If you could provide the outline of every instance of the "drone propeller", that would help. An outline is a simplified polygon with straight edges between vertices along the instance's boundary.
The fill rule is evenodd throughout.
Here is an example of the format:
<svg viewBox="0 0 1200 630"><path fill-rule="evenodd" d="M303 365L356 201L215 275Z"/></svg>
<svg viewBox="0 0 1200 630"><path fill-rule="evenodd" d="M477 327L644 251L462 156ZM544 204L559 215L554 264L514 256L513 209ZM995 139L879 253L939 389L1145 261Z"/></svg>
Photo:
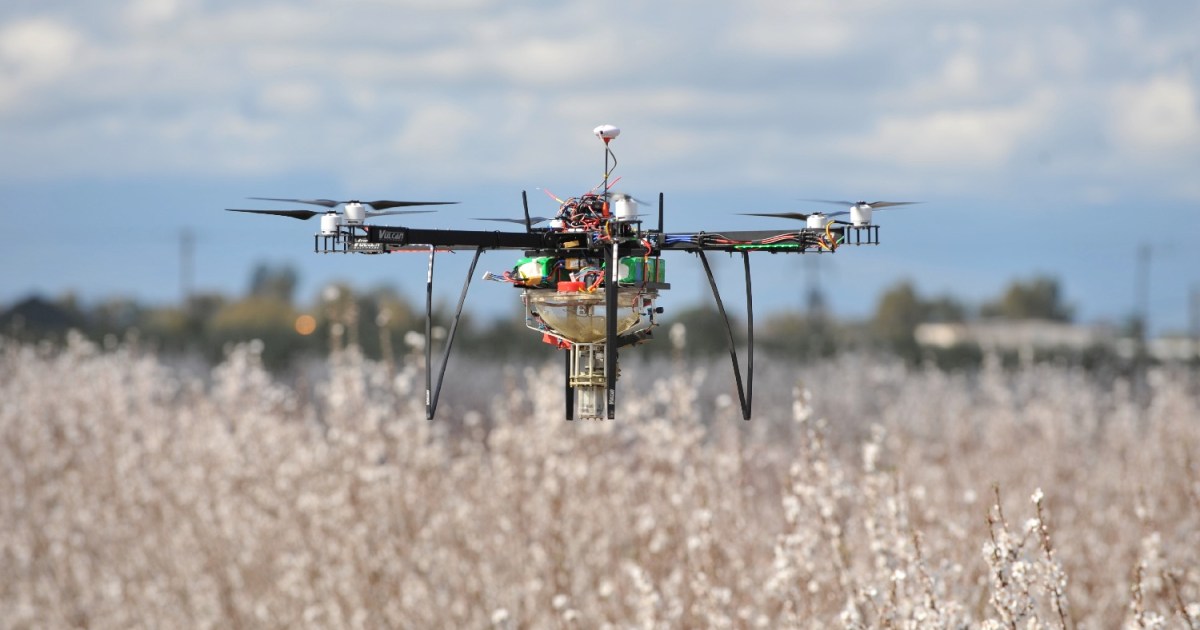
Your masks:
<svg viewBox="0 0 1200 630"><path fill-rule="evenodd" d="M610 192L609 197L615 200L627 199L635 202L641 205L652 205L648 202L623 192Z"/></svg>
<svg viewBox="0 0 1200 630"><path fill-rule="evenodd" d="M849 206L850 224L855 227L864 227L872 225L871 219L873 210L894 206L909 205L922 202L900 201L875 201L871 202L861 201L855 202L839 200L829 200L809 199L808 201L844 206Z"/></svg>
<svg viewBox="0 0 1200 630"><path fill-rule="evenodd" d="M849 210L830 213L808 213L792 212L770 213L740 213L746 216L758 216L795 219L797 220L806 221L811 217L831 217L849 214Z"/></svg>
<svg viewBox="0 0 1200 630"><path fill-rule="evenodd" d="M273 210L251 209L244 209L226 208L227 211L273 215L289 217L301 220L306 220L323 213L309 210Z"/></svg>
<svg viewBox="0 0 1200 630"><path fill-rule="evenodd" d="M475 220L496 221L507 222L524 225L527 221L523 218L482 218L476 217ZM548 217L534 216L529 218L529 225L536 225L552 219Z"/></svg>
<svg viewBox="0 0 1200 630"><path fill-rule="evenodd" d="M872 209L877 209L887 207L905 205L917 204L922 202L904 201L872 201L874 202L859 201L855 202L851 201L834 200L812 199L805 199L802 201L807 201L839 205Z"/></svg>
<svg viewBox="0 0 1200 630"><path fill-rule="evenodd" d="M308 220L317 215L328 214L324 212L298 209L290 210L260 209L244 209L226 208L227 211L273 215L289 217L301 220ZM432 210L403 210L399 211L368 211L364 214L367 218L388 215L427 213L435 212Z"/></svg>
<svg viewBox="0 0 1200 630"><path fill-rule="evenodd" d="M377 210L383 210L398 207L456 204L460 202L425 201L398 201L390 200L360 201L356 200L340 201L325 199L300 199L249 197L255 200L277 201L293 203L299 203L334 208L339 205L357 203L371 207Z"/></svg>

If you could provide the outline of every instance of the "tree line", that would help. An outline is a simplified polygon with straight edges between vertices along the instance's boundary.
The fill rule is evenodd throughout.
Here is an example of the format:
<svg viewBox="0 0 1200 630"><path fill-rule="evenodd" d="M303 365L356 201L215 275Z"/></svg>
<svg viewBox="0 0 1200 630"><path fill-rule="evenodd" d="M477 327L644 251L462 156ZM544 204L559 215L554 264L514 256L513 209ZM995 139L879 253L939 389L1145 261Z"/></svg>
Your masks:
<svg viewBox="0 0 1200 630"><path fill-rule="evenodd" d="M356 288L348 284L331 284L310 304L298 304L295 298L298 276L293 267L261 264L252 270L246 292L239 297L214 293L194 295L177 305L148 306L129 299L111 299L87 306L70 295L50 300L35 295L0 310L0 335L24 341L57 341L74 329L103 344L135 342L156 351L219 361L231 344L257 339L262 341L264 362L280 370L302 357L321 355L334 348L355 345L372 358L392 358L424 347L425 315L393 287ZM1050 276L1013 281L1001 295L974 308L949 295L923 297L911 281L898 283L881 294L872 317L863 321L836 319L819 308L801 312L769 314L755 322L756 346L764 353L808 361L851 350L892 353L913 362L933 359L948 365L978 361L978 349L965 348L933 350L919 346L913 333L919 324L931 322L964 322L979 318L1030 319L1071 322L1075 310L1066 302L1059 282ZM712 305L702 304L671 311L654 332L659 339L637 350L647 356L675 352L693 356L727 353L728 336L723 319ZM480 322L468 312L462 316L455 342L456 352L502 359L545 354L539 335L527 330L519 316ZM735 317L731 327L738 345L745 345L745 325ZM435 310L434 322L448 326L451 314L444 306ZM676 325L676 336L677 345L666 337Z"/></svg>

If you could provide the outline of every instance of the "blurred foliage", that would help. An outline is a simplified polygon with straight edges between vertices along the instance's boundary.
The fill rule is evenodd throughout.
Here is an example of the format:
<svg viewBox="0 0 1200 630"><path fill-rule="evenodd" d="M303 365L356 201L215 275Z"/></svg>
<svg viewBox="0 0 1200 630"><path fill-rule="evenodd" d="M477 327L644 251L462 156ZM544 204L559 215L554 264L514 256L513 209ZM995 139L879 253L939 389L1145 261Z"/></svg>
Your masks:
<svg viewBox="0 0 1200 630"><path fill-rule="evenodd" d="M287 364L303 346L293 328L298 314L291 304L276 297L253 294L243 300L229 304L215 313L208 323L208 347L224 349L227 345L248 339L260 339L264 343L263 360L268 366L281 367ZM218 359L210 354L208 359Z"/></svg>
<svg viewBox="0 0 1200 630"><path fill-rule="evenodd" d="M151 348L168 353L219 361L233 344L257 339L263 342L263 364L275 370L286 369L300 359L324 356L332 349L355 345L368 357L392 362L408 354L424 353L425 323L423 303L415 307L391 285L363 289L344 283L327 285L310 305L293 301L299 277L291 267L260 264L252 270L245 295L196 294L178 305L150 306L119 296L85 307L71 294L52 301L35 295L0 311L0 335L25 341L63 341L68 330L78 330L94 340L134 337ZM1013 282L1002 295L974 310L950 295L923 297L912 282L903 281L882 292L873 314L863 322L838 319L817 308L804 313L774 313L756 318L753 337L757 351L774 358L801 361L823 360L848 351L873 351L898 355L913 364L930 363L949 368L979 366L984 356L973 343L947 348L922 347L913 333L920 324L966 322L980 316L1013 319L1038 318L1068 322L1074 309L1064 303L1059 282L1046 276ZM649 341L631 351L643 357L724 357L728 352L730 331L743 361L747 341L745 315L732 312L728 327L713 303L703 302L679 308L668 305ZM526 327L516 298L510 316L484 322L473 316L469 303L456 330L454 354L509 360L541 360L555 351ZM1067 356L1062 353L1037 355L1039 360L1072 361L1089 368L1112 362L1112 350L1097 348ZM436 304L433 317L434 357L441 356L453 317L452 305ZM1018 361L1016 356L1001 359L1008 364Z"/></svg>
<svg viewBox="0 0 1200 630"><path fill-rule="evenodd" d="M248 295L258 297L271 298L284 303L291 303L298 280L298 275L294 268L286 265L274 266L264 263L259 263L251 273L250 285Z"/></svg>
<svg viewBox="0 0 1200 630"><path fill-rule="evenodd" d="M1014 281L997 301L984 303L980 313L985 317L995 317L1007 319L1040 319L1063 322L1072 321L1074 308L1064 303L1061 289L1057 280L1049 277L1039 276L1026 281Z"/></svg>
<svg viewBox="0 0 1200 630"><path fill-rule="evenodd" d="M961 322L967 320L967 307L948 295L927 299L920 296L912 283L908 281L903 281L882 293L870 325L870 330L874 339L885 348L910 361L914 361L924 358L924 354L914 335L917 326L923 323L936 322L946 323ZM955 351L956 356L962 352Z"/></svg>
<svg viewBox="0 0 1200 630"><path fill-rule="evenodd" d="M682 349L683 355L691 357L727 354L729 347L729 330L731 330L737 347L745 346L745 320L730 314L729 329L715 305L698 304L676 310L673 309L659 317L662 328L668 330L678 323L685 336L685 343ZM661 333L655 330L656 342L643 345L645 349L653 348L648 354L668 353L674 350L664 329Z"/></svg>

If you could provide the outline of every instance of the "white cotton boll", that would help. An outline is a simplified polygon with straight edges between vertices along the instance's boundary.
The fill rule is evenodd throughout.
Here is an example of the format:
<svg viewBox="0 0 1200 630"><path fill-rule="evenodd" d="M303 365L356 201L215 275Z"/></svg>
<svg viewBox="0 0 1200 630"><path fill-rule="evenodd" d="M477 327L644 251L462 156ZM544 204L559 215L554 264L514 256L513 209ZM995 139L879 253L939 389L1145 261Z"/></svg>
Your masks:
<svg viewBox="0 0 1200 630"><path fill-rule="evenodd" d="M1019 582L1024 582L1029 573L1030 565L1024 561L1017 561L1012 564L1011 569L1012 577Z"/></svg>
<svg viewBox="0 0 1200 630"><path fill-rule="evenodd" d="M672 347L677 351L682 351L686 346L686 342L687 334L685 325L681 323L673 323L669 329L669 337Z"/></svg>
<svg viewBox="0 0 1200 630"><path fill-rule="evenodd" d="M1031 497L1031 501L1036 504L1041 503L1044 497L1044 493L1039 486L1034 492Z"/></svg>
<svg viewBox="0 0 1200 630"><path fill-rule="evenodd" d="M877 464L881 450L879 444L874 442L868 442L862 446L863 470L869 473L877 470Z"/></svg>

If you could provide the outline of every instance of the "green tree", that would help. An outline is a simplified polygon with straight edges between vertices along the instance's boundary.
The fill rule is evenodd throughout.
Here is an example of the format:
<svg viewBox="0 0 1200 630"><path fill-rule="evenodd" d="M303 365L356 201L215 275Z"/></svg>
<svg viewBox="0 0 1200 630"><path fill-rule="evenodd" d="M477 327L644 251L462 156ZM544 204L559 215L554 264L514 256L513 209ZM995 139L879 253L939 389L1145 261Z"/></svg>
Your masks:
<svg viewBox="0 0 1200 630"><path fill-rule="evenodd" d="M818 312L815 316L805 314L785 313L770 315L761 324L756 322L756 342L766 353L779 354L788 358L808 359L832 356L847 342L848 336L836 321Z"/></svg>
<svg viewBox="0 0 1200 630"><path fill-rule="evenodd" d="M922 356L914 335L916 327L920 324L930 322L960 322L965 320L968 310L959 302L948 295L926 300L920 296L911 282L904 281L883 292L870 325L873 335L886 346L907 359L915 360Z"/></svg>
<svg viewBox="0 0 1200 630"><path fill-rule="evenodd" d="M678 323L684 326L686 342L683 351L687 356L707 356L728 353L728 333L723 319L714 305L699 304L677 310L669 310L658 318L659 328L654 330L655 342L646 344L636 351L647 356L670 352L672 347L667 335L674 324ZM740 347L745 346L745 321L730 313L730 323L736 344Z"/></svg>
<svg viewBox="0 0 1200 630"><path fill-rule="evenodd" d="M254 297L275 299L286 304L292 304L294 292L298 282L298 275L294 268L285 264L275 266L265 263L259 263L252 271L248 295Z"/></svg>
<svg viewBox="0 0 1200 630"><path fill-rule="evenodd" d="M227 305L214 314L208 325L211 343L210 350L219 352L227 343L259 339L264 342L263 360L265 364L274 369L285 367L297 353L310 348L312 343L297 333L294 326L298 314L291 305L281 300L265 297L252 297ZM210 356L212 360L220 356Z"/></svg>
<svg viewBox="0 0 1200 630"><path fill-rule="evenodd" d="M871 329L876 338L904 357L914 358L918 353L918 347L914 335L915 327L923 321L925 313L924 306L911 282L903 281L884 292L880 299L871 323Z"/></svg>
<svg viewBox="0 0 1200 630"><path fill-rule="evenodd" d="M1003 295L996 301L985 303L981 309L981 314L986 317L997 317L1007 319L1040 319L1063 322L1070 321L1073 316L1073 308L1063 302L1062 292L1058 280L1050 277L1039 276L1027 281L1013 281Z"/></svg>

